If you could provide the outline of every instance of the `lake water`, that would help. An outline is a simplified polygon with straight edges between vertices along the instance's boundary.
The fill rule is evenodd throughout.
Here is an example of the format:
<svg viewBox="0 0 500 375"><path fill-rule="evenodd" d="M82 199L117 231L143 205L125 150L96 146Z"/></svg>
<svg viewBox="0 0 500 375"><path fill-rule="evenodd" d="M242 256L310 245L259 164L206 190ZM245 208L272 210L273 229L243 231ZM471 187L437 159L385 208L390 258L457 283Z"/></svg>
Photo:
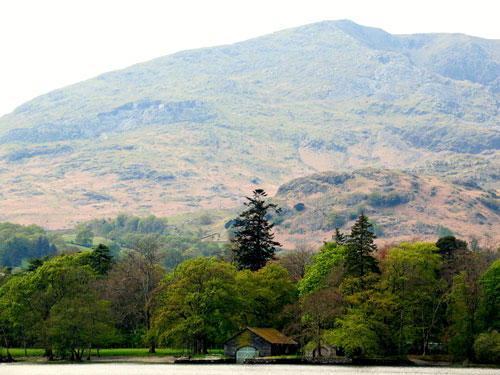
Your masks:
<svg viewBox="0 0 500 375"><path fill-rule="evenodd" d="M260 375L354 375L359 374L386 375L500 375L500 369L457 368L415 367L367 367L345 366L319 366L297 365L184 365L178 364L174 365L154 364L104 364L0 364L0 375L125 375L189 375L193 374L208 375L230 375L237 374Z"/></svg>

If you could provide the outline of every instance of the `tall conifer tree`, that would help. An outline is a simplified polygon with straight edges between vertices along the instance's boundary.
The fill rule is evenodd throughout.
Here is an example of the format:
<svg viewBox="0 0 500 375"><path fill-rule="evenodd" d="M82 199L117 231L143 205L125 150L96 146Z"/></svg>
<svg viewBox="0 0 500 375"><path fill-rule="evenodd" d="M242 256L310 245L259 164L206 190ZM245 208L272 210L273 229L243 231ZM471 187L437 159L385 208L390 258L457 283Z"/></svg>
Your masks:
<svg viewBox="0 0 500 375"><path fill-rule="evenodd" d="M234 236L231 240L234 246L235 259L240 268L255 271L265 266L266 262L274 257L276 247L281 247L280 243L274 240L274 236L272 230L274 223L270 223L266 217L269 210L273 210L278 213L280 211L276 204L266 202L265 198L267 195L264 190L260 189L253 190L253 197L247 197L248 202L244 203L247 209L243 211L235 221L233 225L236 231Z"/></svg>
<svg viewBox="0 0 500 375"><path fill-rule="evenodd" d="M372 230L373 225L368 221L368 217L362 213L353 226L349 237L346 242L347 247L346 258L346 272L351 275L357 277L362 277L371 272L375 272L379 273L378 262L372 255L377 249L374 240L376 237Z"/></svg>

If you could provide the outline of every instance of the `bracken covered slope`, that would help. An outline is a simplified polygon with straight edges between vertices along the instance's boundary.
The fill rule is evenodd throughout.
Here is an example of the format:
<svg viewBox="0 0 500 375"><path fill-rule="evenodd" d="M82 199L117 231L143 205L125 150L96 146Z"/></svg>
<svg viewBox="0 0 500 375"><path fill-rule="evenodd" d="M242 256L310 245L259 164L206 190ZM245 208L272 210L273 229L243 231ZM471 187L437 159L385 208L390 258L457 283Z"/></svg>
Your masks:
<svg viewBox="0 0 500 375"><path fill-rule="evenodd" d="M275 193L279 185L294 178L325 170L348 171L366 167L407 169L419 174L443 176L451 180L472 181L486 188L499 188L500 164L500 42L455 34L395 35L347 21L332 21L298 27L232 45L181 52L100 76L38 97L0 119L0 219L26 223L34 222L49 228L68 227L81 220L124 212L167 216L203 208L227 208L239 205L243 196L257 185Z"/></svg>

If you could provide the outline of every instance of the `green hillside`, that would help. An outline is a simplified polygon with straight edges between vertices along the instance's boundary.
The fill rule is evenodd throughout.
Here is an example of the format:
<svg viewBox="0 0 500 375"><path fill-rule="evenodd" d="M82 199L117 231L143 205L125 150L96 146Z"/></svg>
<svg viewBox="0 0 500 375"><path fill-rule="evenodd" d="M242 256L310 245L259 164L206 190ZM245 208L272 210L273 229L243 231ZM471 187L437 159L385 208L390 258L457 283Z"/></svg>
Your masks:
<svg viewBox="0 0 500 375"><path fill-rule="evenodd" d="M124 212L141 215L171 216L203 209L224 209L237 207L252 188L259 186L273 193L282 184L294 178L325 170L349 171L365 167L406 169L419 174L444 176L452 180L471 180L487 189L499 189L500 171L500 42L455 34L395 35L347 21L333 21L302 26L236 44L177 53L94 78L38 97L0 119L0 196L2 200L0 219L24 223L37 223L48 228L69 227L80 221Z"/></svg>

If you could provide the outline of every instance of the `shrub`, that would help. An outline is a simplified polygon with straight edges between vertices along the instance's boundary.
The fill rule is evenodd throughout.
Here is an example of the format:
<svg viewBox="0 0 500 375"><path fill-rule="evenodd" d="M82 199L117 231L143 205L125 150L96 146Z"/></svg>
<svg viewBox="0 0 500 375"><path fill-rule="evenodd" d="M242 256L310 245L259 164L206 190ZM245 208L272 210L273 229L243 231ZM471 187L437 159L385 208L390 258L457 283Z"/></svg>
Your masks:
<svg viewBox="0 0 500 375"><path fill-rule="evenodd" d="M298 212L300 212L305 210L305 206L304 203L297 203L294 207L294 209Z"/></svg>
<svg viewBox="0 0 500 375"><path fill-rule="evenodd" d="M480 334L475 341L473 348L475 357L478 362L483 363L500 363L500 334L495 330L489 332Z"/></svg>
<svg viewBox="0 0 500 375"><path fill-rule="evenodd" d="M409 200L408 196L402 195L396 192L391 192L384 195L378 192L373 192L368 195L367 199L369 204L374 207L392 207L400 204L407 203Z"/></svg>
<svg viewBox="0 0 500 375"><path fill-rule="evenodd" d="M209 225L212 224L213 221L211 217L207 214L202 214L199 218L199 224L203 226Z"/></svg>

